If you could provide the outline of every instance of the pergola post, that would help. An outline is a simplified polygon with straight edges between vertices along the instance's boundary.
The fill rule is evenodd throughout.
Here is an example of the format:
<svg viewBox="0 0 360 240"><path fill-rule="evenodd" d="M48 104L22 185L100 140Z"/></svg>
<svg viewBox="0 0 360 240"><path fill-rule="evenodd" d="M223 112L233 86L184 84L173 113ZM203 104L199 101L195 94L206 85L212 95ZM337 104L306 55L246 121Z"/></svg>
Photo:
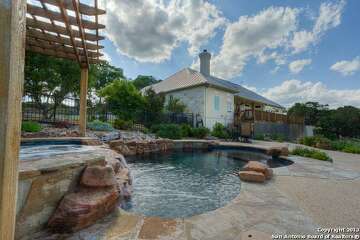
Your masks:
<svg viewBox="0 0 360 240"><path fill-rule="evenodd" d="M85 137L86 133L87 112L87 101L88 81L88 68L81 68L81 72L80 91L80 111L79 124L80 136Z"/></svg>
<svg viewBox="0 0 360 240"><path fill-rule="evenodd" d="M16 202L18 178L18 160L21 130L21 104L24 74L25 42L26 24L25 20L26 14L26 0L0 0L0 240L10 240L14 239L16 212Z"/></svg>

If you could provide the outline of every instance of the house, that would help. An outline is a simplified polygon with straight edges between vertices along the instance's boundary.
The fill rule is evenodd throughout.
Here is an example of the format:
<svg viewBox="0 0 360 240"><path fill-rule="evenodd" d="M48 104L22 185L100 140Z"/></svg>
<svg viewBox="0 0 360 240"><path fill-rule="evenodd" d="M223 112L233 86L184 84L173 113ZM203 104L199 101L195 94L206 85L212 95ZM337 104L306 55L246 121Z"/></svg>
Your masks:
<svg viewBox="0 0 360 240"><path fill-rule="evenodd" d="M240 85L215 77L210 74L210 66L211 54L205 50L199 54L200 60L200 72L189 68L182 69L171 76L160 82L147 87L152 89L157 93L164 93L166 103L171 98L176 98L181 100L187 107L187 111L193 114L202 120L204 126L211 129L216 122L222 123L226 126L234 124L236 125L242 122L255 122L256 116L259 115L258 118L270 119L275 118L267 116L273 112L280 112L285 109L279 104L256 93ZM274 114L279 116L275 116L276 121L286 118L286 115L280 114Z"/></svg>

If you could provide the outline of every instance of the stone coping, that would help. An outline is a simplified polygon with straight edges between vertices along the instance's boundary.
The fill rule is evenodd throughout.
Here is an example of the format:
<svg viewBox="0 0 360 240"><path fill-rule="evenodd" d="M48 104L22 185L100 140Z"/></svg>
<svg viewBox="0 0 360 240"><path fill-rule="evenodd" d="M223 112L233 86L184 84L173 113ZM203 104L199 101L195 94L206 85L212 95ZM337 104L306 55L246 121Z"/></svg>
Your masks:
<svg viewBox="0 0 360 240"><path fill-rule="evenodd" d="M105 157L103 153L99 153L94 151L88 151L80 153L73 153L55 156L53 156L50 158L44 158L25 161L20 161L19 168L19 180L22 180L35 177L45 173L58 171L73 168L80 166L91 165L105 165Z"/></svg>
<svg viewBox="0 0 360 240"><path fill-rule="evenodd" d="M98 140L98 138L94 137L42 137L40 138L23 138L21 139L21 143L35 142L52 141L78 141L82 142L83 141L87 141Z"/></svg>

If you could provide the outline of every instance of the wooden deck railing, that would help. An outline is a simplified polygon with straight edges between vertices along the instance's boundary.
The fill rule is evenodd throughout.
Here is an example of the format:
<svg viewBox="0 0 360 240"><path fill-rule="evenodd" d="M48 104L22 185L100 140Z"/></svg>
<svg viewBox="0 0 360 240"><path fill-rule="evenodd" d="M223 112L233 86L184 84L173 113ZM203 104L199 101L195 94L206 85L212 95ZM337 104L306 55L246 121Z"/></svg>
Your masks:
<svg viewBox="0 0 360 240"><path fill-rule="evenodd" d="M302 117L291 116L283 114L268 112L256 110L255 113L255 121L275 122L281 123L294 124L304 124L304 118Z"/></svg>
<svg viewBox="0 0 360 240"><path fill-rule="evenodd" d="M257 110L255 110L255 121L258 122L272 122L276 123L295 124L304 124L304 118L302 117L289 116L285 114L274 113L272 112L268 112ZM247 110L241 112L234 118L235 122L252 121L254 121L253 113L252 110Z"/></svg>

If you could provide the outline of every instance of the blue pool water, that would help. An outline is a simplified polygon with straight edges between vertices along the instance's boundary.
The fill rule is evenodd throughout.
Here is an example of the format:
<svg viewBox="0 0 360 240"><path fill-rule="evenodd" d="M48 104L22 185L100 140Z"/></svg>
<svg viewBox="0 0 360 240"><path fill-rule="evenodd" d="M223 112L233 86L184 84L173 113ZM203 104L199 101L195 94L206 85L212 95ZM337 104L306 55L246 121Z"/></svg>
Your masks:
<svg viewBox="0 0 360 240"><path fill-rule="evenodd" d="M241 182L236 174L247 162L233 157L239 155L239 150L228 150L223 149L204 152L173 152L165 154L158 154L140 157L127 158L130 169L132 174L134 191L131 200L122 204L124 209L129 211L139 213L148 216L157 216L170 218L181 217L186 217L202 213L216 209L225 205L239 194L241 186ZM268 159L263 155L241 152L240 157L249 156L250 160L257 159L269 164L280 167L281 163Z"/></svg>

